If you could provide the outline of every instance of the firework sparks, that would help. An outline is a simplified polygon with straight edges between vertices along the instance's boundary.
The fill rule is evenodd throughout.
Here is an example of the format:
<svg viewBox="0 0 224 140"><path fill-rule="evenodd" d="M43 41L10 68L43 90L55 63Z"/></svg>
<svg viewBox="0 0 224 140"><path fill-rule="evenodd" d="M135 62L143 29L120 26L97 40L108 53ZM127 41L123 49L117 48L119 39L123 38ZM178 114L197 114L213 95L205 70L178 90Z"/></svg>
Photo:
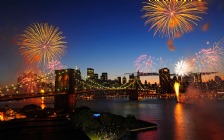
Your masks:
<svg viewBox="0 0 224 140"><path fill-rule="evenodd" d="M214 44L213 47L207 49L203 49L197 53L196 54L195 63L195 67L197 71L202 71L200 72L207 71L217 71L221 72L223 71L224 59L224 38L222 38L219 42Z"/></svg>
<svg viewBox="0 0 224 140"><path fill-rule="evenodd" d="M64 56L66 45L65 47L65 42L62 40L66 37L61 36L62 32L57 31L60 29L56 28L54 28L51 24L50 27L47 23L41 24L36 23L38 24L33 24L25 29L25 33L21 35L21 40L22 41L17 44L21 47L19 49L22 55L25 57L26 61L32 64L39 64L43 63L44 65L49 63L50 61L54 61L59 59L63 54Z"/></svg>
<svg viewBox="0 0 224 140"><path fill-rule="evenodd" d="M189 61L185 60L182 60L178 61L175 65L174 70L175 74L177 74L179 76L183 76L187 75L192 72L193 68L191 63Z"/></svg>
<svg viewBox="0 0 224 140"><path fill-rule="evenodd" d="M31 71L25 71L18 79L18 84L20 85L19 88L20 92L25 93L29 93L38 92L38 81L35 79L39 79L39 76Z"/></svg>
<svg viewBox="0 0 224 140"><path fill-rule="evenodd" d="M154 67L153 69L154 63L154 57L145 55L142 55L138 57L134 63L135 68L136 66L136 71L146 72L150 72L154 71Z"/></svg>
<svg viewBox="0 0 224 140"><path fill-rule="evenodd" d="M207 6L207 3L202 1L192 0L194 1L179 1L175 0L165 1L166 0L162 1L149 0L146 4L142 9L145 13L142 18L147 18L145 25L151 23L150 31L152 28L156 28L155 29L154 35L158 33L163 36L170 38L174 38L177 34L180 36L185 33L189 32L193 29L193 25L197 25L196 21L200 21L202 18L197 14L204 14L207 9L206 4Z"/></svg>
<svg viewBox="0 0 224 140"><path fill-rule="evenodd" d="M158 71L158 69L162 67L166 67L168 65L166 65L168 61L168 59L166 60L165 61L162 57L156 58L152 56L150 56L143 54L145 55L141 55L135 60L134 65L135 68L136 66L136 71L144 72L148 73L149 72L154 72Z"/></svg>
<svg viewBox="0 0 224 140"><path fill-rule="evenodd" d="M51 71L62 69L65 67L61 64L61 62L57 60L56 61L52 61L48 63L48 67L50 70Z"/></svg>

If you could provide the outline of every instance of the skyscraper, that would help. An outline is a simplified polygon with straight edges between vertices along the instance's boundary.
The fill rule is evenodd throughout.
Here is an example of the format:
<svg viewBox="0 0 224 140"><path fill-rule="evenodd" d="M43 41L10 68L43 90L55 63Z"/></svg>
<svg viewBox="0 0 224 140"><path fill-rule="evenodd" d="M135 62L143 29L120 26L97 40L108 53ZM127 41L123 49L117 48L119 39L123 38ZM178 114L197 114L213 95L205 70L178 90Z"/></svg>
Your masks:
<svg viewBox="0 0 224 140"><path fill-rule="evenodd" d="M172 91L172 87L170 81L171 81L170 78L170 72L168 68L163 68L159 70L159 80L161 88L161 93L171 93Z"/></svg>
<svg viewBox="0 0 224 140"><path fill-rule="evenodd" d="M92 68L87 68L87 79L94 79L94 69Z"/></svg>
<svg viewBox="0 0 224 140"><path fill-rule="evenodd" d="M135 77L134 78L134 73L133 73L129 75L129 83L133 82Z"/></svg>
<svg viewBox="0 0 224 140"><path fill-rule="evenodd" d="M121 84L121 77L117 77L118 83L119 84Z"/></svg>
<svg viewBox="0 0 224 140"><path fill-rule="evenodd" d="M127 82L127 80L125 76L122 78L122 84L126 84Z"/></svg>
<svg viewBox="0 0 224 140"><path fill-rule="evenodd" d="M76 66L74 75L75 79L76 79L80 81L81 79L81 73L80 69Z"/></svg>
<svg viewBox="0 0 224 140"><path fill-rule="evenodd" d="M83 85L82 80L81 73L80 69L76 66L74 74L75 82L75 90L81 90Z"/></svg>
<svg viewBox="0 0 224 140"><path fill-rule="evenodd" d="M96 80L100 79L98 77L98 74L96 72L94 75L94 79Z"/></svg>
<svg viewBox="0 0 224 140"><path fill-rule="evenodd" d="M104 74L103 72L100 78L102 81L107 81L108 79L108 75L105 71Z"/></svg>

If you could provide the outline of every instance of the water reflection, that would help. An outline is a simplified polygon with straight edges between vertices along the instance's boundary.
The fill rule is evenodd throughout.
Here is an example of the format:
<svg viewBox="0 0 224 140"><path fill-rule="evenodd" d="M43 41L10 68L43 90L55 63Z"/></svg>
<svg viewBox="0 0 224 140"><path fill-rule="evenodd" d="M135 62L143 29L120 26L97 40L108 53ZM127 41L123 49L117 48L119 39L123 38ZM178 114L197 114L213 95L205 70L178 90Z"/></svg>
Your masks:
<svg viewBox="0 0 224 140"><path fill-rule="evenodd" d="M46 106L44 102L45 97L41 97L41 106L40 104L41 109L44 109Z"/></svg>
<svg viewBox="0 0 224 140"><path fill-rule="evenodd" d="M174 123L175 139L178 140L183 140L184 138L184 129L183 124L184 126L183 121L184 116L183 113L183 109L182 104L178 103L175 105L174 112Z"/></svg>
<svg viewBox="0 0 224 140"><path fill-rule="evenodd" d="M77 107L82 106L87 106L96 111L101 112L111 112L119 115L126 116L129 114L136 116L136 118L155 123L158 125L158 129L156 130L137 133L126 137L121 140L164 140L215 140L217 139L224 140L224 118L223 120L224 112L224 107L223 102L212 102L204 101L200 103L198 99L193 102L188 102L176 103L176 100L147 99L139 101L130 101L123 99L116 99L110 100L101 99L97 100L77 100L76 104ZM21 108L26 105L31 104L35 104L42 107L54 107L54 99L48 98L37 98L33 99L29 99L17 101L5 102L0 102L0 107L4 108L7 103L10 108Z"/></svg>
<svg viewBox="0 0 224 140"><path fill-rule="evenodd" d="M22 108L27 105L32 104L34 104L40 106L43 110L43 108L48 107L53 108L54 106L54 97L38 97L39 98L22 99L24 100L14 101L16 100L12 101L8 101L0 102L0 108L5 108L7 106L10 108Z"/></svg>

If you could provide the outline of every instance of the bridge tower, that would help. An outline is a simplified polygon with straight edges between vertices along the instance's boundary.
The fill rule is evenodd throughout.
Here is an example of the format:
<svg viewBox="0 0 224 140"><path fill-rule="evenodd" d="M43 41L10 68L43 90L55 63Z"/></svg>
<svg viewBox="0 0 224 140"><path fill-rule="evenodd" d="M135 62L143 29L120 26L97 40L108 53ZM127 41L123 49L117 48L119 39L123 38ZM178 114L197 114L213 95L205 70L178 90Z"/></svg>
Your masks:
<svg viewBox="0 0 224 140"><path fill-rule="evenodd" d="M55 100L54 105L55 109L60 110L65 113L68 113L74 111L76 104L76 100L74 92L74 88L75 84L74 75L75 72L74 69L62 69L60 70L55 70L55 93L58 93L58 95L55 96ZM64 94L59 94L61 93L63 93Z"/></svg>
<svg viewBox="0 0 224 140"><path fill-rule="evenodd" d="M74 69L63 69L61 70L55 70L55 91L56 93L60 93L64 92L70 94L74 92L74 73L75 73Z"/></svg>
<svg viewBox="0 0 224 140"><path fill-rule="evenodd" d="M133 82L134 86L133 85L134 89L128 91L129 95L129 100L138 100L138 92L139 86L137 82L138 82L138 79L135 79L134 84Z"/></svg>

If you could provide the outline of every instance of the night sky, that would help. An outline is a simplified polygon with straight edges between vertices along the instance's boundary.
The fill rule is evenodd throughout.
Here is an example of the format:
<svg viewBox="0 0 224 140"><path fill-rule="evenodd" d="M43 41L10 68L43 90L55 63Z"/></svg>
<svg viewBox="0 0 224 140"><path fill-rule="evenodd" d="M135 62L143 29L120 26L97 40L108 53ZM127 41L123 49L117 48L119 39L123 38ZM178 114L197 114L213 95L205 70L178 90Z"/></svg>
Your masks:
<svg viewBox="0 0 224 140"><path fill-rule="evenodd" d="M203 48L209 48L224 37L224 0L212 0L208 1L208 9L205 14L200 16L204 19L198 22L198 26L194 26L194 30L173 41L175 48L174 50L170 50L167 44L168 38L163 38L158 34L154 36L154 30L149 30L150 24L144 25L146 19L142 17L145 11L140 11L147 0L63 0L59 1L53 0L0 0L0 63L1 67L0 72L0 85L15 83L18 76L28 67L23 58L20 54L18 49L19 47L16 43L20 36L27 27L34 23L47 23L59 28L65 38L67 48L66 53L61 59L61 63L69 68L79 67L83 76L86 76L86 68L93 68L100 76L102 72L107 72L110 79L112 80L118 76L128 76L123 73L135 72L134 62L139 56L144 54L157 58L161 57L169 62L165 66L169 68L173 74L173 63L185 57L190 57ZM208 28L205 32L202 28L204 24L209 24ZM159 78L151 77L147 80L153 82ZM162 68L158 66L157 70Z"/></svg>

